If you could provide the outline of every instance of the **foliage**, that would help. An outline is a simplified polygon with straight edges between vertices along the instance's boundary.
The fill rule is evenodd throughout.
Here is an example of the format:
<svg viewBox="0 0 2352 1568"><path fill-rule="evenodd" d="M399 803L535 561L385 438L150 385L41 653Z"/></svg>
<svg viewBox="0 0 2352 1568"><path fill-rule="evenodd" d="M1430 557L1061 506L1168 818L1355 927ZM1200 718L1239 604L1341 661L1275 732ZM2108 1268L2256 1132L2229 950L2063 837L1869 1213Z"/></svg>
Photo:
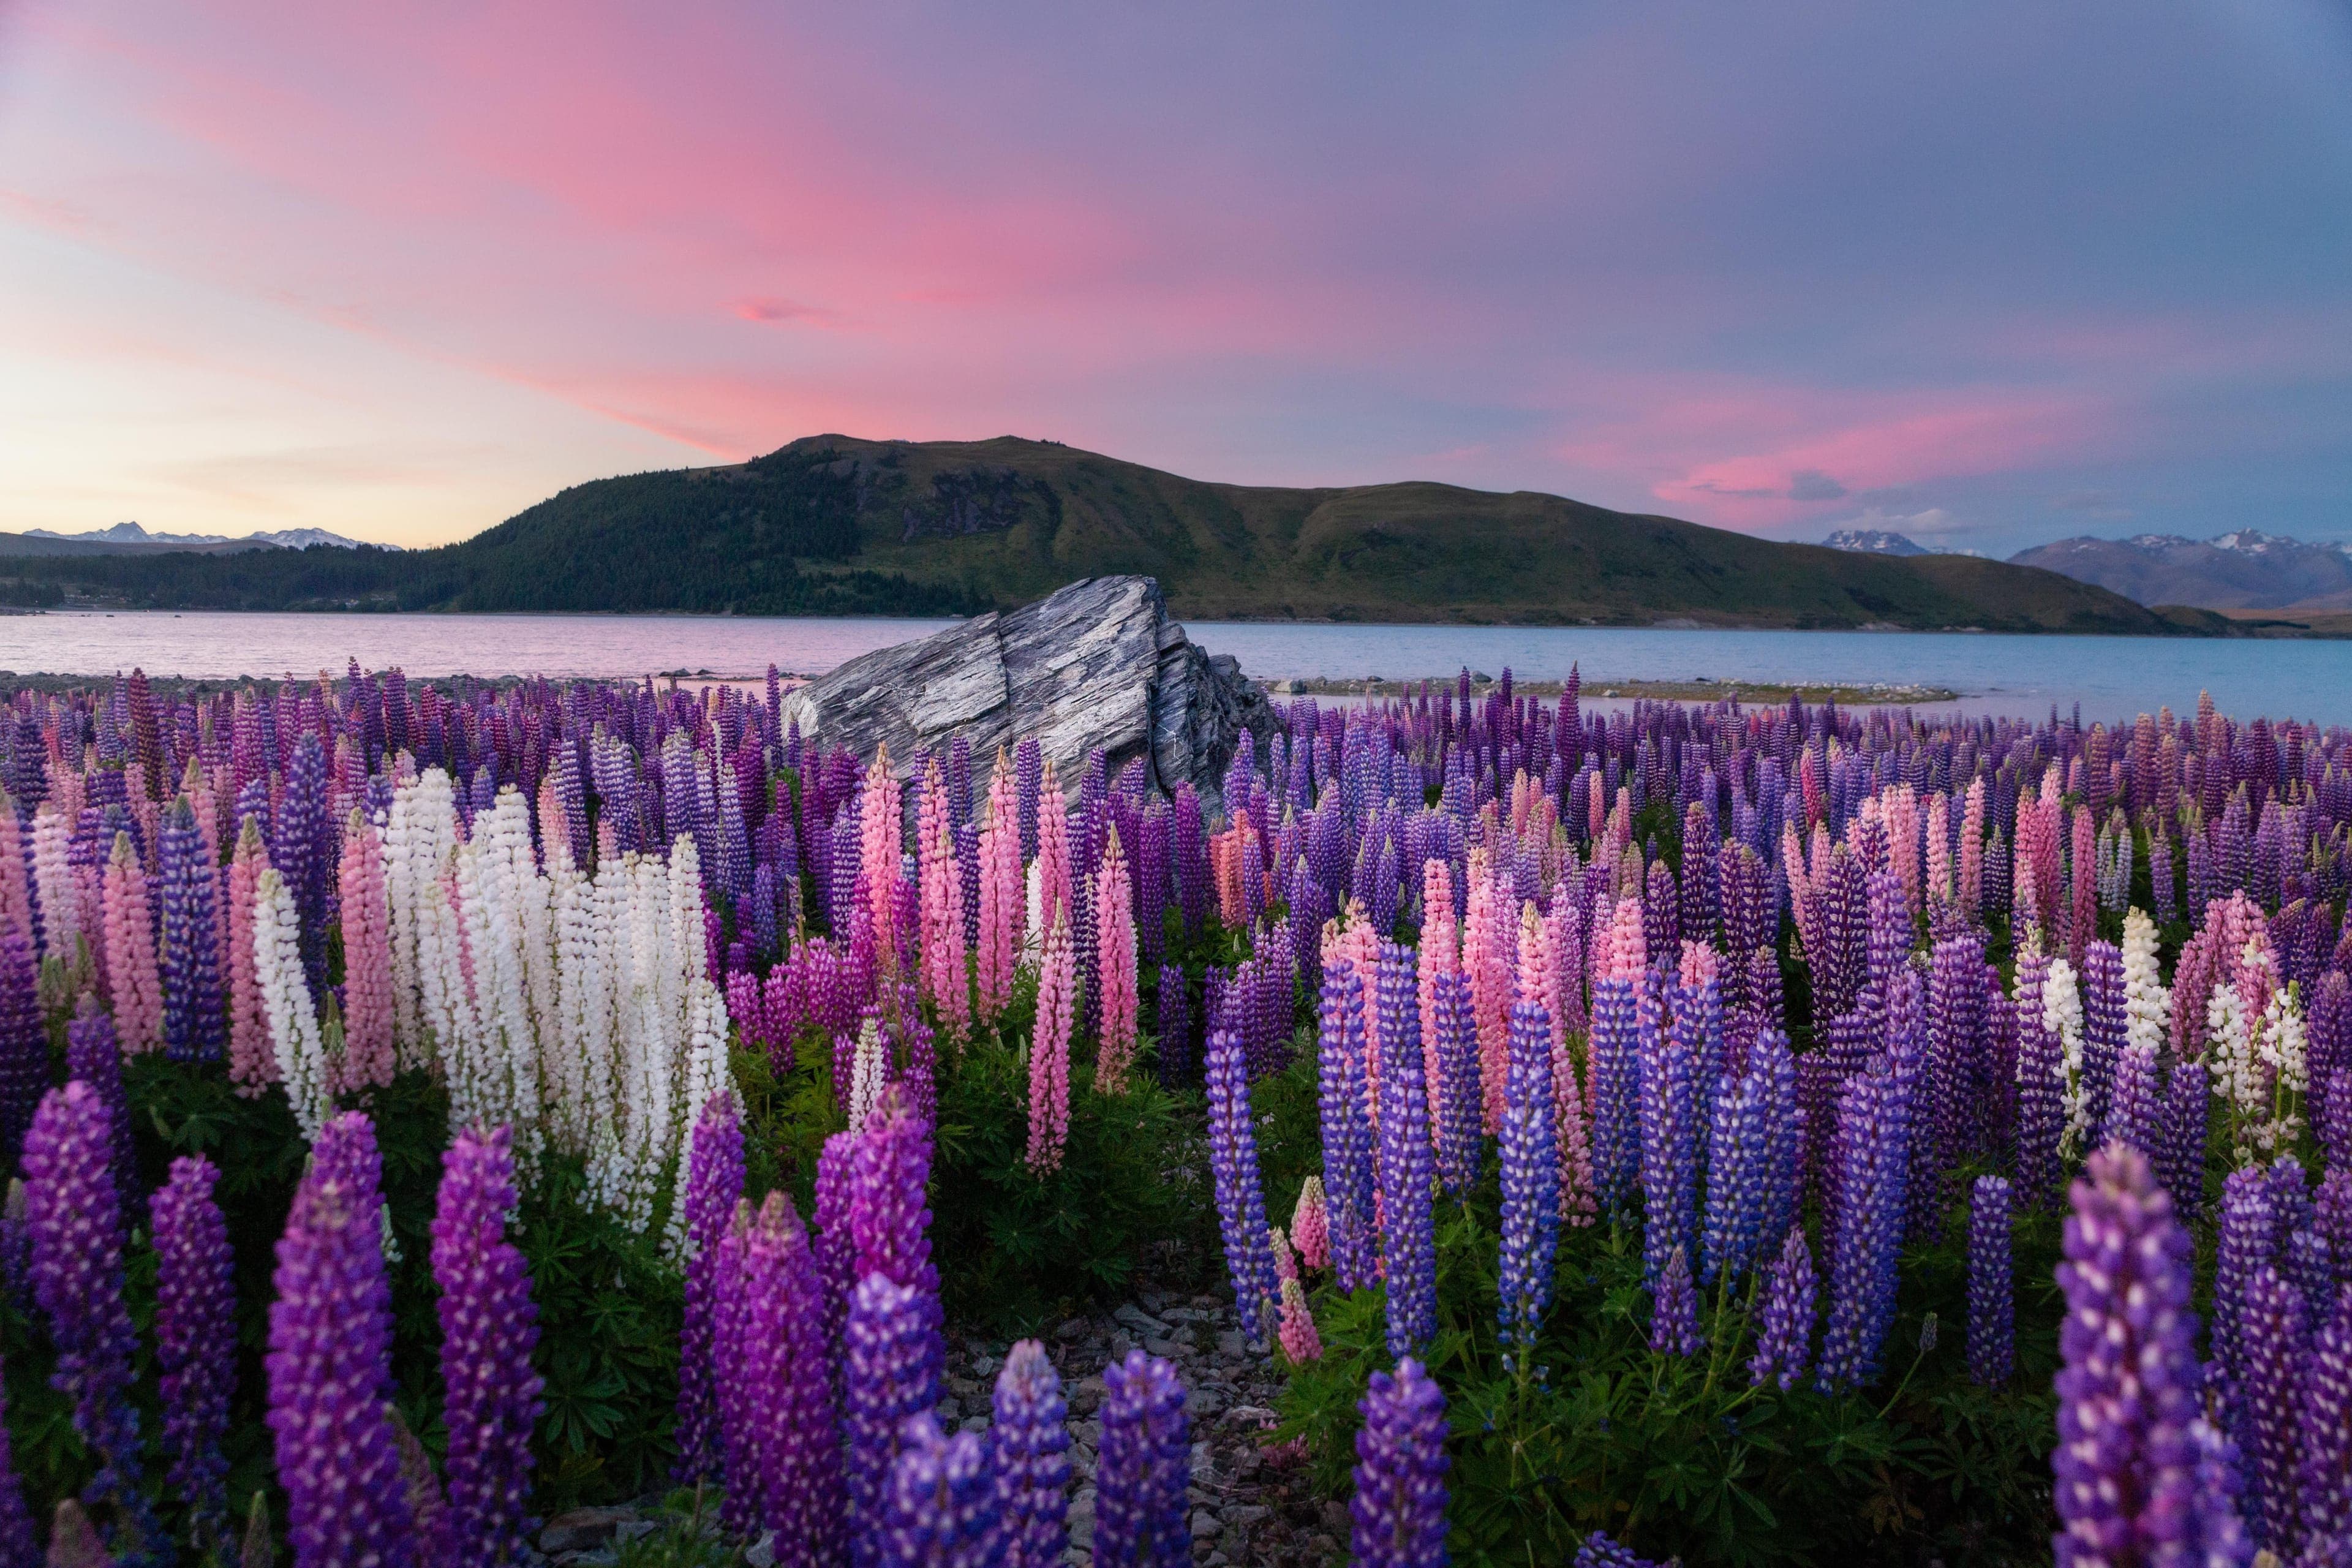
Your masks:
<svg viewBox="0 0 2352 1568"><path fill-rule="evenodd" d="M727 1568L741 1560L718 1524L718 1497L700 1488L671 1493L664 1501L662 1519L655 1531L618 1544L616 1568Z"/></svg>

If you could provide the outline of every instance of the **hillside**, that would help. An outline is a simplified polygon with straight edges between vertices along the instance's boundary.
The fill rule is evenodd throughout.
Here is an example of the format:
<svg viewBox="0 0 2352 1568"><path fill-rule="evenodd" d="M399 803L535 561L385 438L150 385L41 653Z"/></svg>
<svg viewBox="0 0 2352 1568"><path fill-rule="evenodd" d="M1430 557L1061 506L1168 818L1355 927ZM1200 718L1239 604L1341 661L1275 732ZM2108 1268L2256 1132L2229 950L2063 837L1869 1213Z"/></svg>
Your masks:
<svg viewBox="0 0 2352 1568"><path fill-rule="evenodd" d="M740 466L624 477L578 485L458 545L404 553L340 549L5 561L0 576L170 607L360 607L556 611L686 611L752 614L932 613L1023 604L1079 577L1133 572L1159 577L1177 615L1192 617L1853 627L1863 626L2228 636L2226 620L2193 612L2159 612L2051 573L1959 556L1889 557L1765 541L1664 517L1625 514L1538 492L1491 493L1426 482L1307 489L1202 482L1051 443L1017 439L909 444L819 435Z"/></svg>
<svg viewBox="0 0 2352 1568"><path fill-rule="evenodd" d="M2073 537L2014 554L2011 563L2051 570L2106 588L2142 604L2193 605L2216 609L2305 607L2339 610L2352 608L2352 545L2306 542L2246 529L2200 541L2174 535L2145 534L2126 539Z"/></svg>

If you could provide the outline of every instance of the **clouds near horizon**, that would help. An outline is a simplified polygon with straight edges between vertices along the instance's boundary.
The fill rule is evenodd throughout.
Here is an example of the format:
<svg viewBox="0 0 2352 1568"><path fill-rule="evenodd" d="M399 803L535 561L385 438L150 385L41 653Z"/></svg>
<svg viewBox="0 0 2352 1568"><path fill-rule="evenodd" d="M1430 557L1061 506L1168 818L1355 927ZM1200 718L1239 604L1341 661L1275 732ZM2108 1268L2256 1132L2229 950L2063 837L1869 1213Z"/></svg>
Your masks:
<svg viewBox="0 0 2352 1568"><path fill-rule="evenodd" d="M0 526L232 531L308 524L411 544L464 537L567 484L613 472L739 459L821 429L917 438L1038 435L1214 479L1318 485L1414 478L1536 489L1793 538L1873 518L1916 518L1990 553L2092 526L2352 535L2352 22L2325 4L2010 5L1923 13L1832 4L1561 8L943 6L446 0L371 12L239 0L193 10L136 0L25 0L0 10Z"/></svg>

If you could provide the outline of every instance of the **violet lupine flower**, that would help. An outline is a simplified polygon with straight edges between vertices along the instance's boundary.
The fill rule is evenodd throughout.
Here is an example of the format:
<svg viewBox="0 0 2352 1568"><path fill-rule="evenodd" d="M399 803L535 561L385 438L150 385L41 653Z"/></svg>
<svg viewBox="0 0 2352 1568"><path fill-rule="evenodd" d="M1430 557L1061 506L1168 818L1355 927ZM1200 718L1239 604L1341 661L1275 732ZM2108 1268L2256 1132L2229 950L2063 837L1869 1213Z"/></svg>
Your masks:
<svg viewBox="0 0 2352 1568"><path fill-rule="evenodd" d="M1269 1339L1280 1300L1265 1215L1248 1091L1246 1058L1240 1039L1231 1029L1219 1028L1211 1033L1205 1066L1213 1184L1223 1247L1242 1327L1251 1339Z"/></svg>
<svg viewBox="0 0 2352 1568"><path fill-rule="evenodd" d="M2083 1085L2087 1099L2092 1141L2105 1142L2116 1068L2127 1038L2128 1022L2121 949L2110 942L2089 942L2083 963L2082 993L2084 1010L2083 1053Z"/></svg>
<svg viewBox="0 0 2352 1568"><path fill-rule="evenodd" d="M772 1191L755 1215L747 1203L739 1205L735 1223L719 1245L719 1287L727 1292L714 1349L727 1486L722 1520L746 1535L772 1529L777 1562L824 1561L839 1538L842 1507L842 1482L830 1360L824 1334L824 1305L814 1253L798 1216L785 1194Z"/></svg>
<svg viewBox="0 0 2352 1568"><path fill-rule="evenodd" d="M1594 1103L1591 1150L1596 1194L1604 1212L1621 1212L1633 1192L1641 1164L1638 1054L1640 1031L1633 980L1614 974L1593 983L1588 1055Z"/></svg>
<svg viewBox="0 0 2352 1568"><path fill-rule="evenodd" d="M1373 1371L1367 1394L1358 1405L1364 1421L1356 1436L1355 1493L1350 1506L1352 1560L1362 1568L1441 1568L1446 1560L1446 1410L1444 1394L1421 1363L1409 1355L1400 1358L1395 1374Z"/></svg>
<svg viewBox="0 0 2352 1568"><path fill-rule="evenodd" d="M2305 1561L2341 1562L2352 1549L2352 1289L2338 1291L2328 1314L2320 1321L2305 1371L2301 1426L2301 1462L2298 1488Z"/></svg>
<svg viewBox="0 0 2352 1568"><path fill-rule="evenodd" d="M0 1563L30 1565L40 1561L40 1550L36 1538L34 1522L23 1495L21 1481L13 1463L13 1453L6 1427L5 1387L0 1385Z"/></svg>
<svg viewBox="0 0 2352 1568"><path fill-rule="evenodd" d="M68 1077L90 1084L107 1108L110 1135L110 1171L118 1194L124 1200L126 1224L136 1225L142 1216L137 1183L136 1152L117 1035L112 1018L89 994L85 994L68 1029Z"/></svg>
<svg viewBox="0 0 2352 1568"><path fill-rule="evenodd" d="M1714 1102L1703 1237L1703 1279L1711 1282L1720 1274L1738 1275L1759 1260L1766 1210L1774 1197L1765 1166L1770 1152L1766 1084L1760 1063L1737 1080L1725 1085Z"/></svg>
<svg viewBox="0 0 2352 1568"><path fill-rule="evenodd" d="M1133 1349L1122 1363L1105 1368L1097 1468L1094 1560L1098 1568L1188 1568L1192 1557L1189 1525L1190 1441L1184 1387L1171 1363Z"/></svg>
<svg viewBox="0 0 2352 1568"><path fill-rule="evenodd" d="M2159 1073L2155 1045L2146 1042L2136 1045L2126 1043L2116 1059L2105 1130L2105 1140L2126 1142L2156 1160L2163 1146L2168 1107L2160 1096Z"/></svg>
<svg viewBox="0 0 2352 1568"><path fill-rule="evenodd" d="M2057 1196L2061 1171L2059 1152L2065 1121L2063 1044L2046 1024L2042 991L2049 960L2029 950L2018 961L2011 1006L2018 1043L2016 1158L2019 1195L2028 1206L2042 1207Z"/></svg>
<svg viewBox="0 0 2352 1568"><path fill-rule="evenodd" d="M1172 1087L1181 1081L1191 1063L1191 1021L1184 970L1173 963L1161 963L1157 995L1157 1030L1160 1075L1163 1087Z"/></svg>
<svg viewBox="0 0 2352 1568"><path fill-rule="evenodd" d="M2241 1324L2249 1282L2259 1267L2275 1254L2279 1223L2267 1173L2253 1166L2231 1172L2224 1186L2218 1239L2210 1339L2210 1363L2206 1373L2226 1427L2233 1428L2239 1392L2242 1384L2243 1361Z"/></svg>
<svg viewBox="0 0 2352 1568"><path fill-rule="evenodd" d="M1778 1260L1767 1267L1762 1313L1758 1326L1757 1347L1748 1364L1751 1385L1759 1385L1769 1378L1776 1378L1782 1392L1792 1391L1802 1379L1810 1362L1810 1349L1817 1291L1816 1275L1802 1226L1790 1226Z"/></svg>
<svg viewBox="0 0 2352 1568"><path fill-rule="evenodd" d="M1654 1561L1641 1557L1605 1532L1596 1531L1589 1534L1580 1544L1571 1568L1660 1568Z"/></svg>
<svg viewBox="0 0 2352 1568"><path fill-rule="evenodd" d="M853 1559L859 1568L872 1568L882 1561L880 1531L885 1494L908 1419L933 1409L939 1402L943 1368L936 1299L878 1273L868 1273L853 1290L844 1331L845 1476Z"/></svg>
<svg viewBox="0 0 2352 1568"><path fill-rule="evenodd" d="M2151 1562L2242 1563L2244 1553L2214 1552L2234 1536L2235 1518L2219 1439L2200 1416L2191 1289L2191 1243L2145 1157L2126 1144L2094 1152L2073 1191L2057 1279L2069 1305L2060 1339L2058 1446L2053 1453L2054 1500L2063 1529L2053 1541L2059 1568Z"/></svg>
<svg viewBox="0 0 2352 1568"><path fill-rule="evenodd" d="M1060 1568L1067 1548L1067 1491L1070 1475L1067 1405L1057 1373L1040 1342L1026 1339L1012 1346L994 1386L989 1441L1003 1525L1003 1568Z"/></svg>
<svg viewBox="0 0 2352 1568"><path fill-rule="evenodd" d="M235 1343L233 1258L224 1216L213 1195L220 1172L201 1155L176 1159L152 1205L152 1229L158 1263L155 1323L168 1481L188 1507L192 1535L199 1547L226 1541L227 1526L226 1461L222 1450L236 1378L235 1359L224 1350Z"/></svg>
<svg viewBox="0 0 2352 1568"><path fill-rule="evenodd" d="M326 947L328 893L334 869L333 829L327 806L327 762L316 731L304 731L286 769L284 794L270 848L271 864L278 870L293 898L299 919L299 942L307 979L314 996L326 990Z"/></svg>
<svg viewBox="0 0 2352 1568"><path fill-rule="evenodd" d="M215 907L216 882L210 857L184 795L168 807L159 832L159 878L161 900L162 1036L166 1054L173 1060L211 1062L221 1058L226 1046L226 1026Z"/></svg>
<svg viewBox="0 0 2352 1568"><path fill-rule="evenodd" d="M928 1228L931 1216L925 1202L930 1159L929 1127L906 1107L895 1084L887 1090L854 1146L850 1231L856 1247L854 1271L856 1279L878 1272L897 1283L910 1286L935 1299L938 1291L938 1272L931 1260Z"/></svg>
<svg viewBox="0 0 2352 1568"><path fill-rule="evenodd" d="M325 1124L278 1247L268 1370L278 1473L288 1496L288 1531L298 1568L334 1568L362 1563L405 1568L419 1562L419 1546L391 1418L391 1307L381 1240L380 1160L371 1122L362 1112L346 1112Z"/></svg>
<svg viewBox="0 0 2352 1568"><path fill-rule="evenodd" d="M1448 1194L1458 1197L1469 1191L1478 1181L1483 1150L1479 1069L1468 976L1457 970L1439 973L1434 979L1433 1000L1436 1061L1441 1081L1435 1088L1434 1102L1439 1108L1436 1142L1438 1172Z"/></svg>
<svg viewBox="0 0 2352 1568"><path fill-rule="evenodd" d="M463 1130L445 1155L430 1251L443 1337L441 1358L448 1440L446 1461L446 1503L441 1513L438 1552L444 1560L494 1565L522 1562L532 1523L528 1512L533 1471L531 1436L541 1409L543 1383L530 1363L540 1333L528 1263L506 1236L506 1215L518 1206L509 1127L502 1124L489 1132Z"/></svg>
<svg viewBox="0 0 2352 1568"><path fill-rule="evenodd" d="M2311 1343L2307 1306L2302 1292L2267 1260L2257 1267L2247 1282L2240 1325L2240 1346L2243 1371L2240 1384L2236 1437L2242 1454L2245 1493L2242 1507L2252 1540L2274 1551L2283 1562L2294 1563L2300 1555L2301 1513L2299 1500L2302 1397Z"/></svg>
<svg viewBox="0 0 2352 1568"><path fill-rule="evenodd" d="M1549 1019L1540 1005L1521 1001L1511 1005L1506 1105L1499 1134L1501 1206L1499 1319L1504 1343L1517 1346L1521 1357L1531 1348L1551 1294L1559 1222Z"/></svg>
<svg viewBox="0 0 2352 1568"><path fill-rule="evenodd" d="M673 1476L683 1484L715 1479L720 1463L712 1362L717 1301L718 1249L742 1194L745 1169L744 1140L733 1094L721 1089L705 1103L692 1131L684 1206L687 1247L676 1433L678 1452Z"/></svg>
<svg viewBox="0 0 2352 1568"><path fill-rule="evenodd" d="M1897 1285L1896 1268L1903 1230L1910 1136L1906 1085L1895 1074L1866 1070L1850 1081L1839 1113L1838 1140L1842 1164L1831 1270L1830 1311L1823 1340L1817 1382L1825 1393L1865 1385L1877 1374L1885 1338L1894 1318Z"/></svg>
<svg viewBox="0 0 2352 1568"><path fill-rule="evenodd" d="M1652 1288L1653 1302L1649 1345L1654 1353L1687 1356L1696 1354L1703 1343L1698 1325L1696 1297L1685 1254L1678 1247L1669 1258Z"/></svg>
<svg viewBox="0 0 2352 1568"><path fill-rule="evenodd" d="M1974 1183L1969 1235L1968 1360L1972 1379L1991 1387L2005 1384L2012 1373L2014 1356L2014 1300L2011 1235L2011 1189L2005 1178L1983 1174Z"/></svg>
<svg viewBox="0 0 2352 1568"><path fill-rule="evenodd" d="M26 1139L23 1159L35 1299L47 1319L58 1357L51 1385L73 1397L73 1426L100 1466L83 1498L111 1502L121 1521L114 1546L141 1563L160 1535L141 1488L139 1418L130 1401L137 1339L123 1303L123 1223L110 1173L111 1119L92 1087L76 1080L45 1096Z"/></svg>
<svg viewBox="0 0 2352 1568"><path fill-rule="evenodd" d="M1388 1347L1391 1356L1402 1358L1433 1336L1436 1330L1435 1247L1432 1205L1431 1133L1424 1090L1416 970L1410 949L1384 942L1379 964L1381 1073L1381 1160Z"/></svg>
<svg viewBox="0 0 2352 1568"><path fill-rule="evenodd" d="M0 1171L16 1171L27 1132L48 1084L49 1047L39 1003L33 951L26 936L12 926L0 931Z"/></svg>
<svg viewBox="0 0 2352 1568"><path fill-rule="evenodd" d="M986 1443L980 1435L967 1432L943 1436L933 1412L926 1411L907 1420L882 1502L874 1561L889 1568L1001 1568L1003 1547L999 1501Z"/></svg>
<svg viewBox="0 0 2352 1568"><path fill-rule="evenodd" d="M2160 1148L2153 1153L2157 1172L2184 1221L2197 1215L2203 1207L2207 1136L2211 1112L2207 1064L2200 1058L2177 1060L2170 1070L2166 1089Z"/></svg>
<svg viewBox="0 0 2352 1568"><path fill-rule="evenodd" d="M1640 1175L1643 1196L1644 1272L1647 1281L1654 1287L1672 1255L1680 1250L1687 1261L1696 1252L1697 1144L1696 1070L1690 1037L1681 1024L1683 992L1669 980L1675 994L1677 1017L1671 1027L1664 1025L1653 1006L1641 1010L1639 1118L1642 1142Z"/></svg>
<svg viewBox="0 0 2352 1568"><path fill-rule="evenodd" d="M1374 1225L1372 1145L1364 1090L1365 1046L1361 979L1349 961L1336 960L1327 966L1323 986L1318 1052L1321 1141L1328 1222L1335 1271L1340 1289L1349 1292L1370 1284L1377 1271L1377 1234Z"/></svg>

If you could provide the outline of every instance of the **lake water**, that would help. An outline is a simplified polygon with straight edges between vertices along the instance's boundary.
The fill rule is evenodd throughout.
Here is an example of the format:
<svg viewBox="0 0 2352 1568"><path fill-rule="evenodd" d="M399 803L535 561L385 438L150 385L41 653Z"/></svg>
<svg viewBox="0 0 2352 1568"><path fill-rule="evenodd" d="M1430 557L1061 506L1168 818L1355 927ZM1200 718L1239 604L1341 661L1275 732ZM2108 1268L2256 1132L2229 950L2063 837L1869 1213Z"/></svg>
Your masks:
<svg viewBox="0 0 2352 1568"><path fill-rule="evenodd" d="M1252 676L1411 679L1471 669L1556 680L1579 663L1591 694L1612 680L1717 679L1834 684L1915 684L1957 690L1966 711L2037 715L2080 701L2086 718L2127 718L2167 703L2187 714L2205 689L2225 712L2352 724L2352 642L2158 639L1832 632L1730 631L1190 622L1188 630L1210 652L1233 654ZM372 669L397 663L413 678L513 674L621 678L675 671L753 678L772 663L785 671L816 675L853 657L951 625L940 620L634 616L438 616L66 612L0 617L0 670L100 676L139 666L152 675L206 679L341 672L349 658Z"/></svg>

